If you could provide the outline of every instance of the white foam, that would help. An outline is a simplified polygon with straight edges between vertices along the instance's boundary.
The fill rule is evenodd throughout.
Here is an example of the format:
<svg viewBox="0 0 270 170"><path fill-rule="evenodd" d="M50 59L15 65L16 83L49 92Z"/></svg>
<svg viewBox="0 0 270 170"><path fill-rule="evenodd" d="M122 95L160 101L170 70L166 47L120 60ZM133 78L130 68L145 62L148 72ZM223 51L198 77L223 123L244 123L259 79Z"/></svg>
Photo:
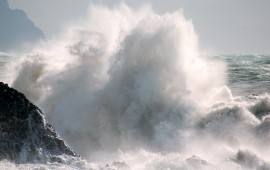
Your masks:
<svg viewBox="0 0 270 170"><path fill-rule="evenodd" d="M244 148L258 154L260 158L267 161L267 154L259 154L264 149L255 145L261 140L256 138L254 131L261 122L248 109L249 104L240 104L235 102L230 90L225 84L226 69L224 64L208 60L199 56L198 39L191 21L186 20L181 12L168 13L163 15L157 15L148 7L135 11L123 4L113 9L100 6L92 6L88 16L85 21L69 28L58 40L54 40L41 47L37 47L33 52L17 62L17 68L14 75L13 87L22 92L42 109L49 121L71 147L80 154L101 166L104 162L113 163L108 167L127 166L134 169L181 168L185 167L206 169L210 167L236 169L240 166L232 159L240 149Z"/></svg>

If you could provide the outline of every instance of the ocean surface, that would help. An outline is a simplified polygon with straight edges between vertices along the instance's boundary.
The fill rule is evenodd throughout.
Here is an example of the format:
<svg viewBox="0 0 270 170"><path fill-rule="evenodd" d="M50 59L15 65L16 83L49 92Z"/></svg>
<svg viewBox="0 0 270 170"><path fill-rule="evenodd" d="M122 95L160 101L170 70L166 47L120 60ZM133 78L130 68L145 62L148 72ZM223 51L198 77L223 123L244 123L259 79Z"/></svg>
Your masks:
<svg viewBox="0 0 270 170"><path fill-rule="evenodd" d="M219 55L221 56L216 56L216 58L220 59L227 63L228 68L227 74L228 86L232 91L234 95L249 95L251 94L258 95L266 93L269 93L270 89L269 82L270 84L270 55Z"/></svg>
<svg viewBox="0 0 270 170"><path fill-rule="evenodd" d="M29 53L0 53L0 80L8 83L16 89L24 93L28 99L42 109L47 119L72 149L82 156L82 161L74 162L65 165L56 163L48 164L24 164L16 165L7 161L0 161L0 169L130 169L134 170L197 169L256 169L265 170L270 169L270 64L270 55L246 55L242 54L222 55L201 55L197 35L191 21L186 20L181 12L170 13L162 15L155 14L150 8L134 11L125 5L121 5L114 9L98 6L91 7L89 15L83 23L77 23L69 28L58 39L50 40L45 44L39 44Z"/></svg>

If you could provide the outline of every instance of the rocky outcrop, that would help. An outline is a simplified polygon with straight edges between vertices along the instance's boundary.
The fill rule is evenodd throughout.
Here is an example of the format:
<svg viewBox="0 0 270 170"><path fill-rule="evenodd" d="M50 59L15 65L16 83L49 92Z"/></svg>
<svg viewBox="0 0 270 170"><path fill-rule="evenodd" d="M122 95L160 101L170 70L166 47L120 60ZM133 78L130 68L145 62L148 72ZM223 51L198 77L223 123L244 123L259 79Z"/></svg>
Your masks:
<svg viewBox="0 0 270 170"><path fill-rule="evenodd" d="M234 162L242 166L244 170L245 169L249 169L264 170L269 170L270 168L270 164L263 160L259 158L255 154L248 151L239 150L235 157L235 158L232 159Z"/></svg>
<svg viewBox="0 0 270 170"><path fill-rule="evenodd" d="M7 0L0 0L0 51L5 52L16 49L17 50L21 48L27 47L27 46L40 40L44 40L46 38L45 37L42 31L34 25L34 23L29 19L24 11L16 9L14 10L9 7Z"/></svg>
<svg viewBox="0 0 270 170"><path fill-rule="evenodd" d="M27 100L25 96L21 93L11 88L6 84L0 82L0 160L5 159L19 163L40 162L38 163L57 162L63 163L67 161L74 159L78 159L78 157L64 142L57 134L53 128L45 119L43 114L41 110L33 104Z"/></svg>

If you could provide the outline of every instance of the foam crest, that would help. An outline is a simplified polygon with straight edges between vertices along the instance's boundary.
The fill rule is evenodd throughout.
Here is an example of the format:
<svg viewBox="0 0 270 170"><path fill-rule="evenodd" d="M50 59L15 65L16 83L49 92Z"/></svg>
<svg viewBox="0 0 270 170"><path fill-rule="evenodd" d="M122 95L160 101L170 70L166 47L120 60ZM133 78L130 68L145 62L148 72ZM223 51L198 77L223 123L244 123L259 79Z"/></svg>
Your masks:
<svg viewBox="0 0 270 170"><path fill-rule="evenodd" d="M87 19L68 29L58 40L54 40L38 48L17 63L16 75L12 86L24 93L43 110L50 122L72 148L80 154L86 157L102 151L115 153L121 164L117 163L112 166L122 166L121 161L125 162L129 166L136 167L140 157L145 154L145 167L137 167L143 169L148 165L154 169L161 164L165 167L178 168L186 167L193 168L226 167L232 169L245 164L233 159L239 150L243 148L259 154L263 147L258 147L257 143L266 144L257 137L257 132L265 134L269 128L269 120L267 116L269 107L268 99L256 101L256 103L236 102L226 84L226 70L224 64L208 60L199 56L198 39L191 22L186 20L180 12L169 13L162 15L157 15L148 7L135 11L123 4L113 9L100 6L92 6ZM262 160L267 160L267 150L265 155L261 154ZM127 161L127 154L132 154L131 159ZM143 152L135 152L139 147ZM168 157L157 154L163 152ZM108 161L116 156L108 156ZM125 153L116 153L120 149ZM179 159L179 164L174 162Z"/></svg>
<svg viewBox="0 0 270 170"><path fill-rule="evenodd" d="M51 122L69 143L82 151L81 146L90 146L90 150L98 148L117 149L123 144L152 142L157 139L162 140L166 133L173 135L181 126L185 126L185 120L193 116L197 106L202 101L206 101L208 95L212 95L212 90L223 85L222 74L214 70L219 70L214 65L198 56L197 38L191 22L186 20L180 12L170 13L163 15L157 15L148 8L137 11L133 11L125 5L121 5L113 10L98 6L93 6L86 21L69 29L63 38L44 48L38 48L19 64L20 70L12 86L24 92L28 97L41 106ZM133 136L139 136L138 141Z"/></svg>

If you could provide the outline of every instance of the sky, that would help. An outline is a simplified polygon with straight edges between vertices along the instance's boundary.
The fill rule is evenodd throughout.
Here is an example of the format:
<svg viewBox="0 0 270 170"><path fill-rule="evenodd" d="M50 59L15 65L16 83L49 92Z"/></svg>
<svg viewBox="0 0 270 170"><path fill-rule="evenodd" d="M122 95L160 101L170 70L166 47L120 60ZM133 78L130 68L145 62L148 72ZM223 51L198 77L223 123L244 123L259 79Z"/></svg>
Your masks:
<svg viewBox="0 0 270 170"><path fill-rule="evenodd" d="M161 14L164 13L182 9L186 18L192 20L196 31L199 37L199 42L202 49L219 54L237 54L241 53L248 54L270 54L270 0L186 0L126 0L125 2L130 6L134 8L138 8L144 4L149 3L152 5L154 11ZM113 7L121 2L123 0L8 0L11 8L14 9L18 8L24 10L32 21L44 32L47 37L52 37L58 34L63 27L73 21L85 17L90 3L101 3L110 7Z"/></svg>

